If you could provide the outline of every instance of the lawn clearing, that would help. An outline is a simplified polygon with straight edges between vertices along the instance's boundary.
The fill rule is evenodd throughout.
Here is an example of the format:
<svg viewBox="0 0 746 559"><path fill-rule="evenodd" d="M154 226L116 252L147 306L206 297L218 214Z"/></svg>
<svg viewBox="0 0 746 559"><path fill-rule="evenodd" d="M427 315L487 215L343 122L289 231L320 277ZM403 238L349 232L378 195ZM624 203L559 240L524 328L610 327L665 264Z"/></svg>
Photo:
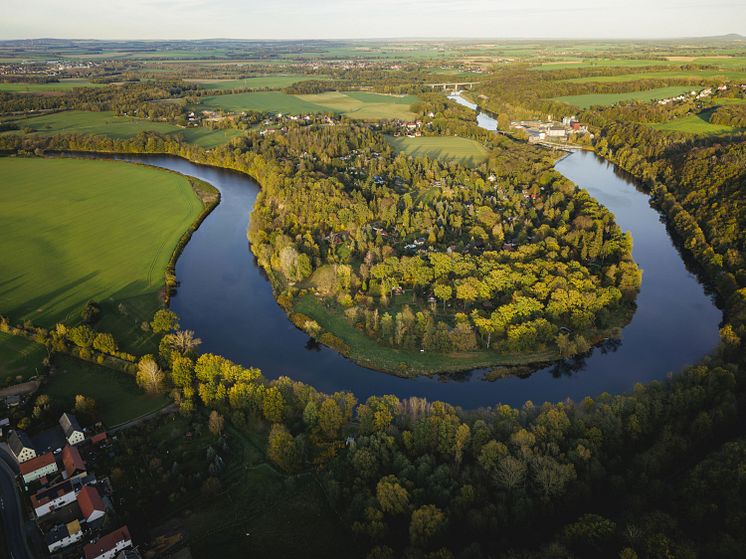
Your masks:
<svg viewBox="0 0 746 559"><path fill-rule="evenodd" d="M670 86L668 87L637 91L633 91L621 93L595 94L586 94L570 96L557 97L553 100L566 103L581 108L586 109L595 106L606 106L625 101L650 101L673 97L683 93L687 93L692 90L692 86Z"/></svg>
<svg viewBox="0 0 746 559"><path fill-rule="evenodd" d="M60 321L75 323L83 306L91 299L102 304L104 317L118 317L105 325L121 343L125 340L122 330L128 332L143 320L149 319L160 304L158 295L163 285L163 274L175 246L182 235L202 211L202 204L193 193L189 181L181 175L140 165L113 161L71 159L11 158L0 158L0 223L4 224L0 243L0 260L3 264L3 276L0 291L0 311L16 322L28 319L35 324L49 327ZM126 315L116 310L120 303L126 307Z"/></svg>
<svg viewBox="0 0 746 559"><path fill-rule="evenodd" d="M42 361L47 354L44 347L25 338L4 333L0 333L0 383L7 383L12 384L38 374L41 370Z"/></svg>
<svg viewBox="0 0 746 559"><path fill-rule="evenodd" d="M48 394L53 401L57 401L65 409L72 409L76 395L81 394L95 399L99 411L106 426L111 427L159 409L168 403L169 399L164 395L147 395L136 384L134 378L123 372L90 363L65 355L56 355L55 360L55 373L49 377L48 383L40 389L40 393Z"/></svg>
<svg viewBox="0 0 746 559"><path fill-rule="evenodd" d="M488 150L478 142L466 138L433 136L435 137L386 137L388 141L396 151L403 152L414 157L427 157L431 159L448 162L457 162L465 165L474 166L486 160L488 156Z"/></svg>
<svg viewBox="0 0 746 559"><path fill-rule="evenodd" d="M714 135L734 132L738 129L728 125L716 124L710 124L709 119L713 110L706 110L697 114L681 117L665 123L660 123L652 124L651 127L658 130L673 132L680 132L697 135Z"/></svg>

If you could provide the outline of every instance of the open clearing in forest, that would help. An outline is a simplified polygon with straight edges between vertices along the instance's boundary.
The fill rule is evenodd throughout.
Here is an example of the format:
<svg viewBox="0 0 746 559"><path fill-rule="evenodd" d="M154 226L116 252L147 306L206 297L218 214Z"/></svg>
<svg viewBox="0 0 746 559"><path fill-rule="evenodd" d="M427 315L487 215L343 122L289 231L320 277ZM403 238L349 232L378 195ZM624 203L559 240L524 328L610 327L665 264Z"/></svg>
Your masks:
<svg viewBox="0 0 746 559"><path fill-rule="evenodd" d="M697 135L710 135L725 134L737 131L737 129L732 126L720 124L713 124L708 122L713 110L705 110L697 114L690 115L672 120L668 122L652 124L651 127L657 130L676 132L682 132Z"/></svg>
<svg viewBox="0 0 746 559"><path fill-rule="evenodd" d="M186 128L163 122L155 122L150 120L119 116L110 111L93 112L72 110L25 118L13 121L19 129L30 128L35 134L46 135L69 133L104 135L114 139L125 139L133 137L142 132L154 132L170 135L181 135L185 141L208 148L225 143L233 137L240 135L240 131L232 129L224 130L215 130L203 127L195 128ZM19 130L10 130L2 134L18 134Z"/></svg>
<svg viewBox="0 0 746 559"><path fill-rule="evenodd" d="M53 401L62 409L73 409L75 395L79 394L96 399L97 408L106 426L111 427L159 409L168 403L169 399L166 395L150 395L143 392L137 385L133 377L123 372L100 366L65 355L56 355L55 360L55 373L49 377L48 382L40 389L40 393L48 394Z"/></svg>
<svg viewBox="0 0 746 559"><path fill-rule="evenodd" d="M0 224L0 262L4 263L0 284L0 312L17 322L29 319L36 325L51 326L60 321L74 324L87 301L94 300L102 305L102 331L112 331L119 342L142 334L138 327L142 320L149 319L159 306L159 293L163 285L163 274L176 243L202 211L202 204L195 195L188 180L181 175L140 165L114 161L68 159L11 158L0 158ZM119 303L124 305L125 313L117 311Z"/></svg>
<svg viewBox="0 0 746 559"><path fill-rule="evenodd" d="M326 79L322 76L294 75L270 75L268 76L261 76L238 79L190 79L184 81L200 84L206 89L220 90L239 89L278 89L292 85L299 82Z"/></svg>
<svg viewBox="0 0 746 559"><path fill-rule="evenodd" d="M668 87L619 93L591 94L586 94L557 97L552 100L566 103L581 108L585 109L595 106L606 106L625 101L642 101L644 102L672 97L692 91L692 86L670 86Z"/></svg>
<svg viewBox="0 0 746 559"><path fill-rule="evenodd" d="M440 136L428 137L387 137L387 140L395 150L406 153L414 157L427 157L431 159L447 162L457 162L465 165L474 166L486 160L488 156L488 150L482 145L474 140L458 137L444 137Z"/></svg>
<svg viewBox="0 0 746 559"><path fill-rule="evenodd" d="M222 110L233 112L253 111L292 114L335 113L362 120L394 119L411 120L415 118L415 114L411 112L410 106L418 100L413 96L399 96L362 92L328 92L319 94L299 95L290 95L280 92L252 92L246 93L203 97L197 108L203 109Z"/></svg>

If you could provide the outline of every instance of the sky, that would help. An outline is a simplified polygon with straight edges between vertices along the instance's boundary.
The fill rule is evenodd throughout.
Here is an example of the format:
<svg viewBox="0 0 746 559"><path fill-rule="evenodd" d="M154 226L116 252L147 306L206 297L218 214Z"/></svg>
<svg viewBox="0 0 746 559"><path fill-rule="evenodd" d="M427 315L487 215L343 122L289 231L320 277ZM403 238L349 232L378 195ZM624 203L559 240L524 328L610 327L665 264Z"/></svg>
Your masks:
<svg viewBox="0 0 746 559"><path fill-rule="evenodd" d="M451 37L456 38L654 38L708 36L732 33L746 34L746 0L189 0L0 0L0 39L50 38L105 39L191 39L214 38L254 39L326 39Z"/></svg>

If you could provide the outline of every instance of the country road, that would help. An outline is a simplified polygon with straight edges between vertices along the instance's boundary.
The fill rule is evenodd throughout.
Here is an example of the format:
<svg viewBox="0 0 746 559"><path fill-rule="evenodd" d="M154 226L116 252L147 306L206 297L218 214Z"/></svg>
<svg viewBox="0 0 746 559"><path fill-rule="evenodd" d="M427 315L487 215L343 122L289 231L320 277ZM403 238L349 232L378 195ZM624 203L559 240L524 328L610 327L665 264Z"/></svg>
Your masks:
<svg viewBox="0 0 746 559"><path fill-rule="evenodd" d="M27 544L25 522L23 511L15 480L17 466L14 461L4 450L0 448L0 511L9 559L35 559Z"/></svg>

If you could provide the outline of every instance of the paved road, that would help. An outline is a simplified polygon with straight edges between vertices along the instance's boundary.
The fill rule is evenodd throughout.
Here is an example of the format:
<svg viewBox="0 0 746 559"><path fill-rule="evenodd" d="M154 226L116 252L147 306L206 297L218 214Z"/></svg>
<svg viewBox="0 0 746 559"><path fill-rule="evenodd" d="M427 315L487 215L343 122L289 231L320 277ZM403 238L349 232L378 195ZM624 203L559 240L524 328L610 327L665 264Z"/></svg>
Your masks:
<svg viewBox="0 0 746 559"><path fill-rule="evenodd" d="M35 559L27 544L25 521L22 508L15 481L15 471L11 468L11 464L17 467L12 458L8 456L6 452L0 449L0 514L2 518L2 526L4 531L8 556L12 559Z"/></svg>

